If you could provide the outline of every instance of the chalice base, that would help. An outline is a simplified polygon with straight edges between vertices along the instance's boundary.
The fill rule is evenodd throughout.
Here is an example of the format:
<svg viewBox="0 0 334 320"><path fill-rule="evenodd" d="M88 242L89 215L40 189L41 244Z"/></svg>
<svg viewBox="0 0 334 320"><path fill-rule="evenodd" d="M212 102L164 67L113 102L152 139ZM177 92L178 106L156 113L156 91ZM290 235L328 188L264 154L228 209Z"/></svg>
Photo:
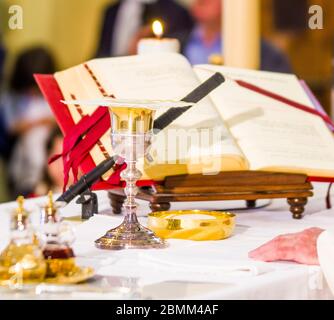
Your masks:
<svg viewBox="0 0 334 320"><path fill-rule="evenodd" d="M108 231L104 236L100 238L95 241L95 246L100 249L112 250L133 249L147 249L154 248L158 249L167 247L167 242L162 239L158 237L150 230L142 226L139 222L135 222L129 223L125 221L119 226L115 228Z"/></svg>

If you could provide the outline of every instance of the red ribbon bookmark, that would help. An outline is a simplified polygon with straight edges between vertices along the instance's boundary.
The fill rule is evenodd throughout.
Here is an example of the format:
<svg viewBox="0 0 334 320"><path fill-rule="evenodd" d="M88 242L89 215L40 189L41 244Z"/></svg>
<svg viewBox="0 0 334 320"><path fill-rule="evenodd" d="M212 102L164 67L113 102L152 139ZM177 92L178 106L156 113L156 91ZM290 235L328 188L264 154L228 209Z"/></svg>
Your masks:
<svg viewBox="0 0 334 320"><path fill-rule="evenodd" d="M285 97L280 95L264 89L257 86L249 83L242 80L235 80L236 83L240 86L249 90L253 91L281 102L295 108L312 114L320 117L328 124L333 128L334 126L334 123L328 115L320 112L317 110L300 103L289 99ZM334 132L332 128L331 130Z"/></svg>
<svg viewBox="0 0 334 320"><path fill-rule="evenodd" d="M61 157L63 158L64 182L63 188L65 191L69 178L69 174L72 169L75 183L77 180L79 166L83 160L89 153L90 151L104 134L110 127L110 119L108 111L106 108L100 107L91 115L85 115L65 136L63 140L63 152L54 156L49 159L49 164Z"/></svg>

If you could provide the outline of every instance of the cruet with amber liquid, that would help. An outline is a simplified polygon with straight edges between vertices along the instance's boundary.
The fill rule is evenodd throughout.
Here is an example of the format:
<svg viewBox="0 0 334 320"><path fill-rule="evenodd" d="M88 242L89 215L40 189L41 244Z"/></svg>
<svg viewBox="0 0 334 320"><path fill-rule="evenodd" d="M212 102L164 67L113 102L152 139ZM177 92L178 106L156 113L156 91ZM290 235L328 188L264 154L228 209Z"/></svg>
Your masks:
<svg viewBox="0 0 334 320"><path fill-rule="evenodd" d="M43 281L46 273L46 265L43 254L38 241L31 226L29 218L29 212L24 209L24 199L21 195L17 200L18 206L11 214L10 225L10 241L8 245L0 255L0 284L5 285L12 286L16 288L24 284L35 283Z"/></svg>
<svg viewBox="0 0 334 320"><path fill-rule="evenodd" d="M54 203L52 192L49 192L48 197L48 203L42 206L41 205L40 230L40 234L43 244L43 253L47 266L47 277L50 278L60 276L66 276L68 277L74 274L78 268L75 263L75 256L71 245L74 240L74 234L69 225L62 221L59 214L59 209L62 204Z"/></svg>

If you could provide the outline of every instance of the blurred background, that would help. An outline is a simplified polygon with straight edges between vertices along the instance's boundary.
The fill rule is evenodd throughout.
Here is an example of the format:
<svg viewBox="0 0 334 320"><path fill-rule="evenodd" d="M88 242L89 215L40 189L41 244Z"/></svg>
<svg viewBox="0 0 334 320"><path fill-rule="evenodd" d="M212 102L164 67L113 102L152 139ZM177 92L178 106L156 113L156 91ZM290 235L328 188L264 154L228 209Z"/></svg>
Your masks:
<svg viewBox="0 0 334 320"><path fill-rule="evenodd" d="M221 0L125 0L121 1L103 0L0 0L0 75L1 79L0 122L1 171L0 178L0 202L12 199L19 193L28 196L44 194L49 188L60 191L62 182L61 171L61 163L56 163L49 167L45 165L49 155L61 151L61 136L55 125L52 115L34 83L32 73L50 73L70 67L95 57L114 56L134 54L138 39L151 35L150 23L153 17L161 17L169 27L165 34L174 36L181 41L182 51L192 63L206 63L210 55L219 47L221 15L219 9ZM334 0L261 0L261 33L262 37L261 54L261 69L284 72L292 72L307 82L327 112L333 116L334 104L334 83L333 79L334 63ZM310 15L308 11L311 5L320 5L323 10L323 29L311 30L308 25ZM8 27L9 7L17 5L23 9L23 28L14 30Z"/></svg>

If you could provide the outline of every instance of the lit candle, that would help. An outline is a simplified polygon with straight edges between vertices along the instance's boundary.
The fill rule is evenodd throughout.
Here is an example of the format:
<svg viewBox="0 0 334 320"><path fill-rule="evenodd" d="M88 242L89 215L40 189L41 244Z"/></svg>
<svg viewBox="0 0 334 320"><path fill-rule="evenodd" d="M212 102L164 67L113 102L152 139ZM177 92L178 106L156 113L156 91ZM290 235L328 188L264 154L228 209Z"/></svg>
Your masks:
<svg viewBox="0 0 334 320"><path fill-rule="evenodd" d="M145 38L140 40L138 44L138 54L163 53L168 52L172 52L176 53L180 52L180 44L178 40L174 38L163 38L164 29L162 24L159 20L155 20L152 25L152 29L155 36L154 38Z"/></svg>
<svg viewBox="0 0 334 320"><path fill-rule="evenodd" d="M223 50L224 64L228 66L253 69L259 69L260 65L260 0L222 0L223 8Z"/></svg>

